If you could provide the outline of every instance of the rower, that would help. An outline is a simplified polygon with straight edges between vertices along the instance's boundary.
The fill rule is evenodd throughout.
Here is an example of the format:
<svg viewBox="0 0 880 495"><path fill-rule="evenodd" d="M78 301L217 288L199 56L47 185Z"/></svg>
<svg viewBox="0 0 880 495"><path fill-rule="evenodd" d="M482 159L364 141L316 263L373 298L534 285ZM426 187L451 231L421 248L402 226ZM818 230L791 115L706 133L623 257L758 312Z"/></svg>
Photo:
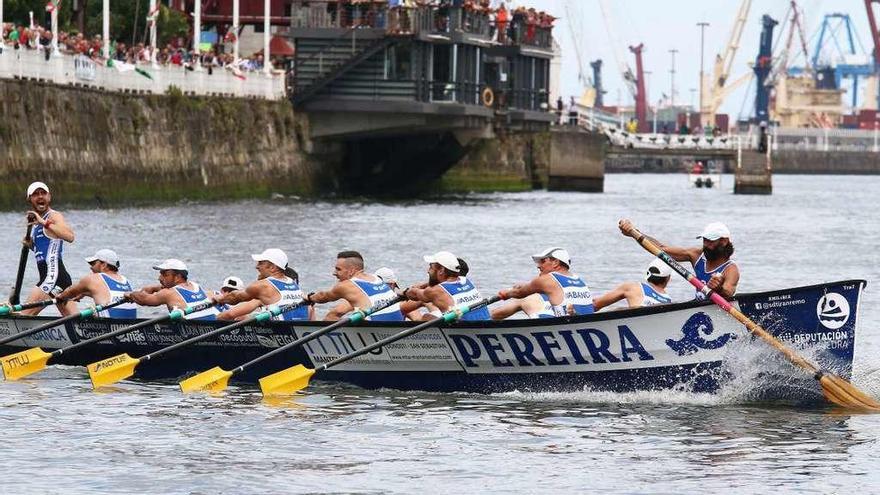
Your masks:
<svg viewBox="0 0 880 495"><path fill-rule="evenodd" d="M243 280L241 278L234 276L228 276L223 281L219 291L213 291L213 296L218 296L241 289L245 287ZM226 304L218 304L216 307L221 313L230 309L233 306Z"/></svg>
<svg viewBox="0 0 880 495"><path fill-rule="evenodd" d="M318 304L342 300L348 303L350 307L364 310L384 304L398 298L390 286L377 276L364 272L365 264L362 255L356 251L343 251L338 253L336 262L334 266L334 276L338 279L338 283L328 290L311 293L306 296L307 301ZM371 315L366 319L374 321L404 321L400 303L395 303ZM339 320L344 313L339 313L345 306L341 306L329 311L324 320Z"/></svg>
<svg viewBox="0 0 880 495"><path fill-rule="evenodd" d="M653 238L645 236L659 246L661 250L677 261L688 261L693 265L696 278L703 282L713 291L728 299L735 295L740 276L737 264L731 258L734 252L734 247L730 239L730 231L723 223L714 222L707 225L696 239L702 239L702 247L685 248L665 245ZM619 223L620 230L626 236L635 238L632 222L623 218ZM696 299L702 300L706 298L701 292L696 291Z"/></svg>
<svg viewBox="0 0 880 495"><path fill-rule="evenodd" d="M256 270L258 274L258 280L244 288L214 297L214 301L223 304L233 305L233 307L220 313L217 319L230 320L240 319L258 309L268 310L278 306L297 303L304 300L304 294L298 283L298 276L289 265L288 256L281 249L269 248L258 254L250 255L256 263ZM282 321L309 320L312 314L309 306L301 306L296 309L273 317L274 320Z"/></svg>
<svg viewBox="0 0 880 495"><path fill-rule="evenodd" d="M169 311L176 309L184 309L198 305L208 300L207 296L197 283L188 280L188 268L183 261L176 259L167 259L160 264L152 267L159 272L158 285L144 287L140 290L127 293L126 298L140 305L147 306L158 306L165 305ZM218 313L217 307L212 307L184 316L186 320L215 320Z"/></svg>
<svg viewBox="0 0 880 495"><path fill-rule="evenodd" d="M500 307L492 309L490 312L492 320L500 320L508 318L520 311L524 313L528 319L551 318L556 317L545 294L535 293L520 299L512 299L508 301Z"/></svg>
<svg viewBox="0 0 880 495"><path fill-rule="evenodd" d="M52 196L47 185L42 182L34 182L27 187L26 196L31 209L27 214L28 224L33 226L30 238L25 238L24 243L33 251L39 275L39 281L29 294L26 303L36 302L55 297L73 284L72 280L63 263L62 257L64 242L73 243L75 237L72 228L67 224L63 215L51 207ZM72 314L78 311L76 302L71 301L57 304L58 311L65 315ZM38 315L43 308L39 307L21 311L25 315Z"/></svg>
<svg viewBox="0 0 880 495"><path fill-rule="evenodd" d="M373 273L387 284L395 293L400 293L399 281L395 273L391 268L385 267L381 267ZM401 312L405 314L405 319L412 321L418 321L422 319L419 308L423 306L412 301L405 301L401 303ZM328 314L332 314L331 318L337 319L353 310L352 306L347 301L343 300L335 305Z"/></svg>
<svg viewBox="0 0 880 495"><path fill-rule="evenodd" d="M524 284L519 284L510 289L500 291L499 295L504 299L513 298L524 298L532 294L543 294L551 306L554 316L560 316L590 314L594 312L593 301L589 287L579 276L570 272L571 260L569 253L564 249L557 247L551 247L538 254L531 256L541 275Z"/></svg>
<svg viewBox="0 0 880 495"><path fill-rule="evenodd" d="M671 276L671 270L661 259L654 259L648 267L645 278L646 282L624 282L611 291L594 298L594 309L598 311L621 300L626 299L629 308L643 307L667 304L673 302L666 292L666 288Z"/></svg>
<svg viewBox="0 0 880 495"><path fill-rule="evenodd" d="M78 300L84 296L91 297L97 305L105 306L125 299L125 294L132 291L132 286L126 277L119 273L120 263L119 258L115 251L108 249L100 249L92 256L85 258L90 267L91 273L83 277L73 285L60 293L58 297L73 300ZM133 319L137 317L136 305L130 302L99 312L98 316L108 318Z"/></svg>
<svg viewBox="0 0 880 495"><path fill-rule="evenodd" d="M403 292L404 296L411 300L435 306L437 310L424 315L423 320L435 319L456 307L467 305L483 299L483 297L468 278L461 275L461 264L458 257L449 252L442 251L432 255L423 256L424 261L429 264L427 272L429 279L426 287L410 287ZM488 320L492 318L486 306L462 315L462 320Z"/></svg>

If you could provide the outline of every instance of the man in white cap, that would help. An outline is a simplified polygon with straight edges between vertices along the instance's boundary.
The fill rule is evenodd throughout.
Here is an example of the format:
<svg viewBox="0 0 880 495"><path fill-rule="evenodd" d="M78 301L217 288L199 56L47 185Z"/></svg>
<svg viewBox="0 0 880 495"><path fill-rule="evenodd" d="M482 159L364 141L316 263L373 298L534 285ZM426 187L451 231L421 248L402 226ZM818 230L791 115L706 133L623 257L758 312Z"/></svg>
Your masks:
<svg viewBox="0 0 880 495"><path fill-rule="evenodd" d="M242 289L245 285L242 279L236 276L228 276L223 281L219 291L213 291L213 296L217 296ZM218 304L216 307L220 313L226 311L232 307L231 305L223 304Z"/></svg>
<svg viewBox="0 0 880 495"><path fill-rule="evenodd" d="M55 297L72 284L72 280L64 265L62 258L64 242L73 243L75 235L61 213L51 208L51 196L48 186L42 182L34 182L27 187L26 196L31 209L27 214L28 224L33 226L30 237L23 241L34 253L40 280L28 295L27 303L39 301ZM74 301L58 304L58 309L63 314L71 314L77 311L77 306ZM42 309L41 307L22 311L22 315L37 315Z"/></svg>
<svg viewBox="0 0 880 495"><path fill-rule="evenodd" d="M552 247L532 256L540 275L529 282L524 284L519 284L510 289L500 291L499 296L505 299L512 298L524 298L532 294L541 294L545 296L551 307L555 317L574 315L590 314L594 312L592 293L586 283L577 275L570 271L571 259L567 250L559 247Z"/></svg>
<svg viewBox="0 0 880 495"><path fill-rule="evenodd" d="M73 285L62 292L59 297L75 300L79 300L83 296L91 297L96 304L104 306L125 299L126 293L132 292L132 286L126 277L119 273L120 263L119 258L115 251L108 249L100 249L92 256L85 258L90 267L91 273L83 277ZM98 316L110 318L133 319L137 317L136 305L129 302L100 312Z"/></svg>
<svg viewBox="0 0 880 495"><path fill-rule="evenodd" d="M256 270L258 274L258 279L246 287L214 297L214 301L233 306L219 314L218 319L229 320L242 319L255 310L262 308L267 310L278 306L298 303L304 300L304 294L297 281L298 275L289 266L288 256L281 249L269 248L260 253L251 256L256 263ZM309 320L311 316L310 306L301 306L296 309L273 318L280 321Z"/></svg>
<svg viewBox="0 0 880 495"><path fill-rule="evenodd" d="M652 306L672 303L671 299L666 292L666 288L671 276L671 270L661 259L654 259L648 267L645 277L645 282L624 282L612 290L594 299L594 310L598 311L619 301L625 299L629 308Z"/></svg>
<svg viewBox="0 0 880 495"><path fill-rule="evenodd" d="M328 290L315 292L308 295L306 299L315 304L344 300L352 307L365 310L381 305L385 305L398 298L390 286L377 276L365 272L364 260L361 254L356 251L343 251L338 253L334 269L334 276L340 281ZM374 321L404 321L404 315L401 311L401 303L395 303L373 314L368 319ZM338 308L333 309L325 315L325 320L339 320L342 316Z"/></svg>
<svg viewBox="0 0 880 495"><path fill-rule="evenodd" d="M731 259L734 252L734 247L730 239L731 235L729 230L723 223L714 222L707 225L696 239L702 239L702 247L696 247L690 248L665 245L653 238L646 236L656 244L673 259L680 262L689 262L693 265L696 278L702 281L713 291L728 299L735 295L740 276L736 262ZM635 238L634 228L630 220L624 219L619 222L620 231L626 236ZM696 292L696 299L701 300L706 298L701 292Z"/></svg>
<svg viewBox="0 0 880 495"><path fill-rule="evenodd" d="M183 261L176 259L167 259L152 268L159 271L159 285L148 286L136 291L125 294L128 299L140 305L147 306L160 306L164 305L170 310L177 309L184 309L199 305L209 300L202 288L197 284L188 280L188 268ZM215 320L219 312L214 305L210 307L187 315L184 319L193 320Z"/></svg>
<svg viewBox="0 0 880 495"><path fill-rule="evenodd" d="M437 309L423 316L424 320L436 318L458 306L471 304L484 298L468 278L461 275L462 268L458 257L448 251L440 251L433 255L427 255L422 258L428 265L427 272L429 279L426 287L410 287L403 292L404 296L411 300L433 306ZM485 306L464 315L461 320L487 320L492 319L489 311Z"/></svg>

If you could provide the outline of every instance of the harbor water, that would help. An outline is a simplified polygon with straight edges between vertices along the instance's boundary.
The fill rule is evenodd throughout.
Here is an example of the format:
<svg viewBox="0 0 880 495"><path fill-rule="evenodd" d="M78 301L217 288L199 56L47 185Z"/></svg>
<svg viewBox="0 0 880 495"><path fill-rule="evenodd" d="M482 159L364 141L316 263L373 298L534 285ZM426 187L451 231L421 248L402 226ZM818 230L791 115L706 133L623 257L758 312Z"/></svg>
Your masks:
<svg viewBox="0 0 880 495"><path fill-rule="evenodd" d="M175 383L123 382L108 390L93 392L84 368L54 367L23 381L0 383L0 426L4 436L2 490L32 493L500 493L574 493L770 492L824 493L879 490L880 415L851 414L828 407L803 407L755 401L749 392L775 360L745 359L719 395L664 391L616 394L586 390L575 393L436 394L385 390L373 391L315 381L303 395L282 401L264 401L256 388L234 386L221 396L181 395ZM730 227L742 276L739 291L753 292L846 279L866 279L856 346L854 383L880 396L880 233L876 208L880 177L834 176L776 176L772 196L734 196L731 176L725 176L720 190L691 189L683 175L608 175L603 194L541 192L467 195L407 201L276 199L227 203L187 203L161 207L89 210L65 208L63 195L53 199L77 233L75 243L65 246L64 260L74 279L88 273L84 257L103 247L119 252L122 271L136 286L156 282L155 263L171 256L185 260L192 279L213 290L229 274L252 280L256 274L250 255L274 246L286 250L307 291L329 288L337 251L355 249L364 254L368 269L392 266L405 286L426 280L424 255L448 249L469 262L473 282L487 295L537 274L529 255L551 246L565 247L573 256L572 268L598 293L643 276L651 256L617 230L617 219L628 217L644 232L670 244L699 245L696 237L707 222L722 221ZM24 223L24 190L21 213L0 213L0 292L7 293L14 280ZM685 281L673 278L669 291L677 301L694 295ZM26 277L26 291L37 279L32 259ZM755 357L768 350L753 343Z"/></svg>

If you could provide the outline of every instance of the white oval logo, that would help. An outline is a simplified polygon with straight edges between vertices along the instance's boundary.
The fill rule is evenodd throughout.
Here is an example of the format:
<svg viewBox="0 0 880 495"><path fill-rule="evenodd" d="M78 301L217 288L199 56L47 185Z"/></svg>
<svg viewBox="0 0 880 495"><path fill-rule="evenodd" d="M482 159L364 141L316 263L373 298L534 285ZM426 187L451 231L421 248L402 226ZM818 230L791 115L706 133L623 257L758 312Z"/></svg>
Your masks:
<svg viewBox="0 0 880 495"><path fill-rule="evenodd" d="M835 293L828 293L819 300L816 310L820 323L827 328L832 329L838 329L845 325L849 318L850 314L850 309L848 301L842 295Z"/></svg>

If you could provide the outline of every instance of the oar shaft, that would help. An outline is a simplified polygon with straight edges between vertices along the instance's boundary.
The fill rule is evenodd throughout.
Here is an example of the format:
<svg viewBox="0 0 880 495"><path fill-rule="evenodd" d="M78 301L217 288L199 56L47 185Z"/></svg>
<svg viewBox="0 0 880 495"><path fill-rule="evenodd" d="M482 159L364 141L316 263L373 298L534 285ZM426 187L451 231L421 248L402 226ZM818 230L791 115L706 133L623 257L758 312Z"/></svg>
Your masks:
<svg viewBox="0 0 880 495"><path fill-rule="evenodd" d="M20 300L21 287L27 262L29 249L26 245L22 245L18 267L16 276L15 285L9 299L12 304L18 304ZM29 224L27 228L25 239L30 238L33 226Z"/></svg>
<svg viewBox="0 0 880 495"><path fill-rule="evenodd" d="M0 316L29 309L40 307L46 307L54 304L58 304L66 301L66 299L55 299L53 298L25 304L17 304L10 306L4 306L0 307Z"/></svg>

